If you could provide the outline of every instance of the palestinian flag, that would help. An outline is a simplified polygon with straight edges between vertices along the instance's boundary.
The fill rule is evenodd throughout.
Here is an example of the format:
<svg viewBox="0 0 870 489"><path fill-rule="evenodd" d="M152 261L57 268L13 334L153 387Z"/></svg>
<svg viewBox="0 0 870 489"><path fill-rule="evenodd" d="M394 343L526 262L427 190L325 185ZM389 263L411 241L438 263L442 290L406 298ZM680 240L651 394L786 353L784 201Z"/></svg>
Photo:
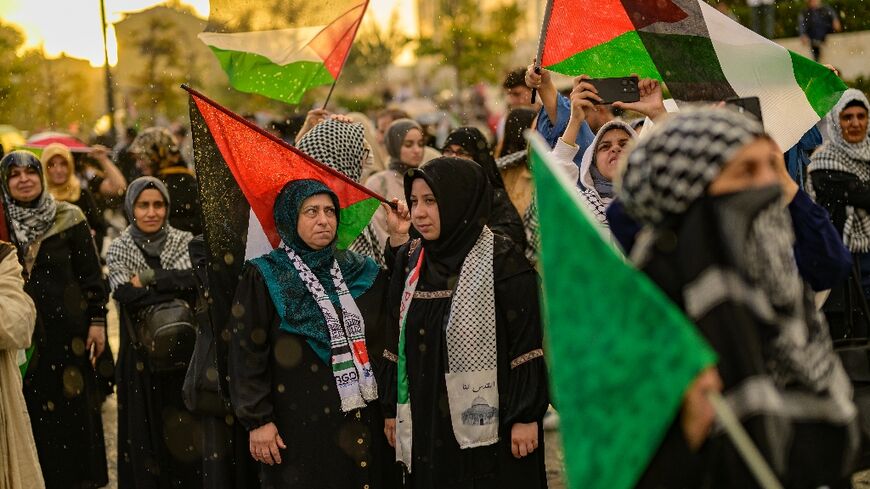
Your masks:
<svg viewBox="0 0 870 489"><path fill-rule="evenodd" d="M601 233L598 225L578 196L574 182L569 181L549 156L549 146L533 133L529 153L539 213L543 316L554 403L559 408L568 482L569 487L579 489L628 489L636 485L678 413L685 390L701 371L715 362L715 355L694 326L646 275L630 266ZM578 286L581 295L594 294L596 300L586 301L581 312L577 306Z"/></svg>
<svg viewBox="0 0 870 489"><path fill-rule="evenodd" d="M318 162L192 89L185 87L190 94L189 103L195 165L202 208L203 226L208 258L209 315L215 328L226 328L231 314L231 304L245 260L257 257L274 249L280 242L273 216L273 205L281 189L289 182L300 179L315 179L325 183L337 196L342 210L338 233L338 246L345 249L368 223L383 198L350 180L342 174ZM222 385L227 389L225 355L218 357ZM215 334L226 342L229 335ZM217 348L225 348L220 341Z"/></svg>
<svg viewBox="0 0 870 489"><path fill-rule="evenodd" d="M759 96L766 129L785 151L796 143L803 134L832 108L847 87L835 74L823 66L784 48L744 27L701 0L550 0L549 15L543 25L541 63L546 69L572 76L587 74L593 77L610 77L627 76L633 73L665 82L672 96L679 102L723 100L734 97Z"/></svg>
<svg viewBox="0 0 870 489"><path fill-rule="evenodd" d="M205 31L198 36L210 47L228 75L232 87L242 92L255 93L291 104L298 103L306 91L313 87L332 84L338 78L367 7L369 0L323 0L316 2L305 0L290 0L269 3L258 0L211 0L209 21Z"/></svg>

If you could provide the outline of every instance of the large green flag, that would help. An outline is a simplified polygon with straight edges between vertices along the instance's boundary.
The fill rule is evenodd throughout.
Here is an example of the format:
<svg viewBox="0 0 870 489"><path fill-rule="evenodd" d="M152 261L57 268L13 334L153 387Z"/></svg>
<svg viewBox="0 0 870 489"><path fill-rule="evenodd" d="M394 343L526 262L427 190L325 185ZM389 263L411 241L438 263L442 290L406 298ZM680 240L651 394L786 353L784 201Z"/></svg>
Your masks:
<svg viewBox="0 0 870 489"><path fill-rule="evenodd" d="M688 319L644 274L631 267L612 246L581 201L575 187L549 158L549 149L543 140L532 135L530 157L534 178L540 226L540 259L543 284L544 323L555 404L559 408L569 487L579 489L620 489L633 487L644 471L677 413L685 390L700 371L715 362L715 355Z"/></svg>

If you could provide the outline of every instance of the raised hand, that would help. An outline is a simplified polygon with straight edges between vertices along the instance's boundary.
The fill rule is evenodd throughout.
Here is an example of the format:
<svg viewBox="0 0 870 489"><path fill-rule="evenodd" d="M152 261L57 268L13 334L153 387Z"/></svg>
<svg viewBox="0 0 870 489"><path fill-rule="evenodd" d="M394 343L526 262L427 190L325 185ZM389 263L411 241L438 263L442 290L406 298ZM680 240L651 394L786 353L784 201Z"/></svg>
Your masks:
<svg viewBox="0 0 870 489"><path fill-rule="evenodd" d="M638 86L640 98L639 102L614 102L611 106L622 109L635 111L652 119L656 118L667 112L663 103L663 98L662 87L658 80L647 78L639 79ZM635 73L631 76L637 76Z"/></svg>

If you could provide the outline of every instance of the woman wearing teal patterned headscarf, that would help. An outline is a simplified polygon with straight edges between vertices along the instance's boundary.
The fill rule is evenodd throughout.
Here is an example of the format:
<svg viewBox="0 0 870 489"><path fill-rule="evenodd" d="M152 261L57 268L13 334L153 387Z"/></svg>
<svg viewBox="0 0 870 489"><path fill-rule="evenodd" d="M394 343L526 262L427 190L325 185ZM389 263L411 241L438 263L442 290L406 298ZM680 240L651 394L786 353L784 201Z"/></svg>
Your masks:
<svg viewBox="0 0 870 489"><path fill-rule="evenodd" d="M229 357L230 392L236 416L249 432L251 456L261 464L264 487L327 487L332 488L393 487L394 455L382 434L383 418L378 403L374 367L380 361L382 328L387 317L383 302L388 280L371 258L336 248L336 232L341 215L337 197L327 186L316 180L301 180L288 183L277 197L273 212L282 244L271 252L247 263L235 296L229 330L233 332Z"/></svg>

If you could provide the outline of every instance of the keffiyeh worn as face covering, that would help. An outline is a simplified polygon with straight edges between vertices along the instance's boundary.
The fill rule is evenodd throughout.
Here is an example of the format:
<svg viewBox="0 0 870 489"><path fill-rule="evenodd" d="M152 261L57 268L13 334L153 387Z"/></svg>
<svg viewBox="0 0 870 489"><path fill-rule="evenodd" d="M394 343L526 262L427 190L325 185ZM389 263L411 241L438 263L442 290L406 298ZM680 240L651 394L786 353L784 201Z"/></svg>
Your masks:
<svg viewBox="0 0 870 489"><path fill-rule="evenodd" d="M54 223L57 211L57 203L53 196L46 189L45 177L41 163L35 155L27 151L19 150L6 154L0 162L0 178L8 207L8 211L14 233L19 245L25 250L35 241L49 230ZM9 178L13 167L31 168L38 173L42 190L40 194L35 200L26 203L13 200L9 187Z"/></svg>
<svg viewBox="0 0 870 489"><path fill-rule="evenodd" d="M365 358L360 352L365 352L365 324L353 301L367 291L375 281L379 270L373 260L352 252L336 250L335 242L320 250L312 250L297 233L297 223L302 204L308 198L317 194L328 194L333 201L340 221L338 198L325 184L314 180L297 180L287 184L276 199L274 213L277 228L284 245L250 262L262 273L271 298L280 318L279 328L288 333L302 336L324 363L332 365L343 408L351 409L358 404L358 395L367 401L371 396L365 363L356 361ZM341 309L342 321L336 322L333 317L338 305ZM349 354L354 355L354 362L341 361ZM325 302L330 301L332 310Z"/></svg>
<svg viewBox="0 0 870 489"><path fill-rule="evenodd" d="M866 136L861 143L849 143L843 137L840 122L840 115L847 105L856 101L870 108L870 103L861 91L849 88L827 116L829 139L823 146L812 155L808 171L808 188L810 195L814 195L812 173L817 170L830 170L843 172L856 176L862 183L870 182L870 140ZM861 253L870 251L870 213L863 209L846 206L846 219L843 230L843 240L850 251Z"/></svg>
<svg viewBox="0 0 870 489"><path fill-rule="evenodd" d="M745 145L763 135L763 128L758 123L728 109L692 109L675 114L661 124L656 125L650 137L642 139L636 147L628 153L627 161L618 195L624 203L627 213L642 224L656 226L669 219L685 213L693 203L705 193L708 186L719 174L723 165Z"/></svg>

